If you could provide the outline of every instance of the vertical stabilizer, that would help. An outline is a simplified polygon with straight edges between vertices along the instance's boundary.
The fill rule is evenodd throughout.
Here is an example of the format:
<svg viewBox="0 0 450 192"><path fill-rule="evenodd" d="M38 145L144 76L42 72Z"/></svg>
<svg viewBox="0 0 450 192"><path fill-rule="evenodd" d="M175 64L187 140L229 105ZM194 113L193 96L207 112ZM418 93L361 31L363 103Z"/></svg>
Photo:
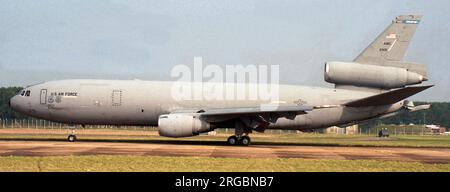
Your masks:
<svg viewBox="0 0 450 192"><path fill-rule="evenodd" d="M381 92L396 88L401 88L409 85L418 84L428 80L426 65L408 62L404 62L403 58L411 41L419 23L420 23L423 15L401 15L396 17L388 27L351 63L339 62L327 62L325 69L325 79L327 82L334 83L336 88L377 92Z"/></svg>
<svg viewBox="0 0 450 192"><path fill-rule="evenodd" d="M422 17L421 15L400 15L394 19L392 23L365 49L354 61L358 63L365 64L371 64L389 66L396 65L391 63L401 62L405 54L411 40Z"/></svg>

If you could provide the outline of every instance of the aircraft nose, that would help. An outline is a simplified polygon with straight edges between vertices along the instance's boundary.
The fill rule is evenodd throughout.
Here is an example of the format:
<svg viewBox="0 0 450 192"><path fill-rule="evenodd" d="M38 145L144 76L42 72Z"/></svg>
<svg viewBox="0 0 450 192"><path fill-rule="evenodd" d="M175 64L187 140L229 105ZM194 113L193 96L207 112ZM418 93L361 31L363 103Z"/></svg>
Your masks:
<svg viewBox="0 0 450 192"><path fill-rule="evenodd" d="M15 96L13 97L9 100L8 105L11 109L16 110L15 108L16 106L16 101L14 100L18 99L16 97L18 96Z"/></svg>

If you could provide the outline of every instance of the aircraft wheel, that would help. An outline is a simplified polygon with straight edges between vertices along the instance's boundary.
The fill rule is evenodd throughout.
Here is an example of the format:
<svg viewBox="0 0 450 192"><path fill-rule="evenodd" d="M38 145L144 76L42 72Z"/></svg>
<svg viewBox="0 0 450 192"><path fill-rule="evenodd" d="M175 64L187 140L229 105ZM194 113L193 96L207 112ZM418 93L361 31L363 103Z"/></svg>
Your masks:
<svg viewBox="0 0 450 192"><path fill-rule="evenodd" d="M238 138L235 136L231 136L227 139L227 143L230 145L236 145L238 142Z"/></svg>
<svg viewBox="0 0 450 192"><path fill-rule="evenodd" d="M250 145L251 140L250 137L246 136L242 136L240 139L239 143L244 146L246 146Z"/></svg>
<svg viewBox="0 0 450 192"><path fill-rule="evenodd" d="M75 142L76 140L76 135L69 135L68 137L68 141L71 142Z"/></svg>

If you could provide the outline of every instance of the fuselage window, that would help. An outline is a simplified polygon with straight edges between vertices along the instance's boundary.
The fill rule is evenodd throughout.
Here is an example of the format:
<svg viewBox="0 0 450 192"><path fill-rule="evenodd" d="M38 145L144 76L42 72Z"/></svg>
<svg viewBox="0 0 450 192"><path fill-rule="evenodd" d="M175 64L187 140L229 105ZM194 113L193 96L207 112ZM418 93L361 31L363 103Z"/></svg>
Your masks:
<svg viewBox="0 0 450 192"><path fill-rule="evenodd" d="M25 94L25 96L28 96L26 97L30 96L30 91L28 89Z"/></svg>

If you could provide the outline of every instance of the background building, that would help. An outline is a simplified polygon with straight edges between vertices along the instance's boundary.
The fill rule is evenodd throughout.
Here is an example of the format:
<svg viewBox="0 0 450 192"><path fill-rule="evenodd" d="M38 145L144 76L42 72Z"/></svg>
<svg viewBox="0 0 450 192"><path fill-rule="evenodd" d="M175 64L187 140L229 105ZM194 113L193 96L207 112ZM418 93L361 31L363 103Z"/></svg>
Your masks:
<svg viewBox="0 0 450 192"><path fill-rule="evenodd" d="M350 126L343 128L337 127L335 126L320 130L320 133L329 134L358 134L359 132L359 126L357 125L352 125L354 126Z"/></svg>

